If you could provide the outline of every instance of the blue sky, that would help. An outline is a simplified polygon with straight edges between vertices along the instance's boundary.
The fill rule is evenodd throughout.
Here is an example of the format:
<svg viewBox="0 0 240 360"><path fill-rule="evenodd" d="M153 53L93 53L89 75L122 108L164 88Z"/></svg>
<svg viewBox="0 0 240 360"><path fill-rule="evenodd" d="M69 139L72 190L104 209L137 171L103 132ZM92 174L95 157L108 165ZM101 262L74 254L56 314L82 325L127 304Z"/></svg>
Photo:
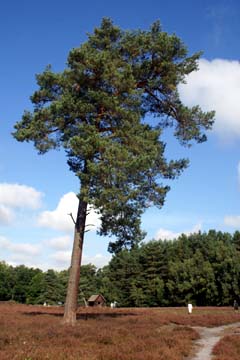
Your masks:
<svg viewBox="0 0 240 360"><path fill-rule="evenodd" d="M183 232L187 233L200 230L206 231L212 228L219 230L232 232L240 228L240 153L239 149L240 127L240 48L238 42L240 35L240 3L236 0L201 1L175 0L170 1L154 0L145 1L135 0L112 1L108 0L81 2L76 0L60 1L52 0L37 2L26 0L10 0L0 4L0 41L1 45L0 72L1 85L0 92L0 259L14 265L21 264L34 267L62 269L68 267L70 259L73 225L67 214L77 208L74 193L78 193L79 185L77 180L67 167L64 152L52 152L40 157L31 144L19 143L12 138L11 133L15 122L21 119L24 110L32 108L29 98L36 88L35 74L43 71L47 64L52 64L53 70L58 71L64 69L68 52L85 41L87 32L92 32L104 16L112 17L114 23L125 29L148 28L155 20L160 19L164 30L170 33L175 33L187 44L190 54L201 49L204 53L199 65L199 71L188 78L187 85L179 87L181 98L188 105L200 104L204 110L216 109L216 122L207 142L188 149L183 148L172 139L171 134L166 133L167 147L167 157L176 159L186 155L190 160L190 165L180 178L170 183L171 188L162 211L152 207L143 215L143 227L148 233L146 241L153 238L171 238ZM83 262L91 262L99 266L106 264L110 256L107 252L108 239L97 237L94 229L88 233L85 240ZM88 222L98 224L96 216L93 212Z"/></svg>

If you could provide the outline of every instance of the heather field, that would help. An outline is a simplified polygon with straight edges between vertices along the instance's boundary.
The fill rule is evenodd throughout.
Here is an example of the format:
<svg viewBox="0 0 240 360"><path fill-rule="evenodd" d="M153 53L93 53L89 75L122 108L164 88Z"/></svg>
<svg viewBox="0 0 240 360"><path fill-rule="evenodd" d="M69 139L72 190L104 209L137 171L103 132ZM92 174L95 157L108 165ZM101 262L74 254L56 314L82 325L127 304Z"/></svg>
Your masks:
<svg viewBox="0 0 240 360"><path fill-rule="evenodd" d="M233 334L227 335L222 338L215 347L213 351L214 356L214 360L239 360L240 358L240 329L236 329Z"/></svg>
<svg viewBox="0 0 240 360"><path fill-rule="evenodd" d="M6 303L0 303L0 360L78 360L176 360L187 359L193 352L194 341L199 338L198 332L191 326L202 326L211 327L240 321L240 314L235 312L230 308L195 308L193 314L188 315L185 308L130 308L114 309L104 308L100 309L80 308L78 314L78 321L76 327L64 327L61 323L63 309L58 307L51 307L19 305ZM240 358L239 336L236 334L225 337L215 348L216 360L234 360ZM229 346L234 348L234 356L229 357Z"/></svg>

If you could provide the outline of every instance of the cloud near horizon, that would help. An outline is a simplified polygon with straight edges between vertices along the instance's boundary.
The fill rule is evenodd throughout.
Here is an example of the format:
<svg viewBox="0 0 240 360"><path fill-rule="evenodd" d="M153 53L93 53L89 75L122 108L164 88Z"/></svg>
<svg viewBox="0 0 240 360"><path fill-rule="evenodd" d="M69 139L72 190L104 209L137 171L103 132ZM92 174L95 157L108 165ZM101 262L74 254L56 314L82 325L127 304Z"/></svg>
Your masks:
<svg viewBox="0 0 240 360"><path fill-rule="evenodd" d="M78 204L78 199L75 193L70 192L62 196L55 210L49 211L43 211L39 216L37 222L39 226L43 227L50 228L61 231L68 232L73 231L74 226L73 221L69 215L71 212L75 220L77 212ZM89 225L88 230L95 230L100 224L99 216L92 208L88 216L87 215L87 220L86 225Z"/></svg>
<svg viewBox="0 0 240 360"><path fill-rule="evenodd" d="M10 259L14 259L15 260L20 259L20 262L22 259L31 258L39 255L41 251L41 245L37 244L23 243L16 243L10 240L3 236L0 236L0 245L1 249L6 251L9 252Z"/></svg>
<svg viewBox="0 0 240 360"><path fill-rule="evenodd" d="M54 264L55 268L61 269L65 269L69 267L70 266L71 256L71 251L58 251L54 253L49 257L54 261ZM106 265L107 265L111 258L111 255L104 255L99 253L95 255L91 256L87 255L83 253L82 261L82 265L85 265L90 263L95 265L98 268L100 268Z"/></svg>
<svg viewBox="0 0 240 360"><path fill-rule="evenodd" d="M176 239L183 234L188 235L201 231L202 225L201 223L198 223L190 230L179 232L173 232L173 231L161 228L158 231L155 236L155 239L158 240L172 240Z"/></svg>
<svg viewBox="0 0 240 360"><path fill-rule="evenodd" d="M67 236L60 236L41 241L37 244L26 243L16 243L3 236L0 236L0 247L2 251L2 257L4 254L4 259L8 264L14 266L18 266L23 264L28 267L39 268L45 271L49 269L53 269L60 271L69 268L71 260L72 244L72 240L70 236L66 235ZM82 264L85 265L90 263L95 265L98 269L108 264L111 258L111 255L98 253L95 255L89 255L84 253L82 259ZM3 260L0 256L0 261Z"/></svg>
<svg viewBox="0 0 240 360"><path fill-rule="evenodd" d="M239 105L240 93L240 89L239 85L240 81L240 62L231 60L219 59L215 59L211 61L204 59L200 59L199 64L199 70L190 74L186 79L187 83L179 86L180 97L183 102L184 103L189 106L199 105L205 111L215 110L216 112L215 123L213 129L216 134L225 142L229 142L240 138L240 109Z"/></svg>
<svg viewBox="0 0 240 360"><path fill-rule="evenodd" d="M60 236L48 239L43 241L44 245L50 247L51 249L58 250L64 250L69 249L72 245L72 237L71 237L68 235L62 235L64 236Z"/></svg>
<svg viewBox="0 0 240 360"><path fill-rule="evenodd" d="M230 227L237 228L239 228L240 226L240 216L238 215L228 215L224 217L224 224Z"/></svg>

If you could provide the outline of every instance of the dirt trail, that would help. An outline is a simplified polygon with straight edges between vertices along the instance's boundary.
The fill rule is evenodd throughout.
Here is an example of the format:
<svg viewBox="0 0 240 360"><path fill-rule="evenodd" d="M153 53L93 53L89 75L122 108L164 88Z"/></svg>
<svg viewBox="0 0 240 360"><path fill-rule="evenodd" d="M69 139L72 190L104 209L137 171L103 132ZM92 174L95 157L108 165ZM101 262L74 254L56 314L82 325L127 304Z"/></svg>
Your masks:
<svg viewBox="0 0 240 360"><path fill-rule="evenodd" d="M195 356L190 359L193 360L209 360L213 359L211 355L213 348L216 344L221 338L221 337L225 335L225 331L228 335L230 333L231 335L231 330L233 330L238 327L240 327L240 322L236 323L235 323L212 328L200 327L193 327L194 329L198 331L200 335L200 339L196 342L197 348L197 352Z"/></svg>

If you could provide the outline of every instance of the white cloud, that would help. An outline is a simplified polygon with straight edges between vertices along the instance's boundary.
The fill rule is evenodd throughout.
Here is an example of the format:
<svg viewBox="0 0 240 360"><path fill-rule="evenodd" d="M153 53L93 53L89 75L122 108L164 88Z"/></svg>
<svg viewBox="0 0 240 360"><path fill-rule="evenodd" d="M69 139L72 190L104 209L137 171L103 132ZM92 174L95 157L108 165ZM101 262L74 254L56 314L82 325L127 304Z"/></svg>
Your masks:
<svg viewBox="0 0 240 360"><path fill-rule="evenodd" d="M231 227L235 228L239 228L240 224L240 216L228 215L226 216L225 216L224 220L224 224Z"/></svg>
<svg viewBox="0 0 240 360"><path fill-rule="evenodd" d="M9 261L10 263L14 263L18 265L20 265L25 264L23 265L32 267L29 265L33 263L33 256L28 254L20 253L13 253L9 255Z"/></svg>
<svg viewBox="0 0 240 360"><path fill-rule="evenodd" d="M177 237L182 234L181 233L170 231L172 230L168 230L166 229L160 228L157 232L155 236L156 239L158 240L162 239L160 240L169 240L177 238Z"/></svg>
<svg viewBox="0 0 240 360"><path fill-rule="evenodd" d="M11 223L12 222L14 218L14 214L13 214L12 210L7 207L3 205L0 205L0 224L6 225Z"/></svg>
<svg viewBox="0 0 240 360"><path fill-rule="evenodd" d="M20 255L17 257L13 257L15 256L10 257L6 262L10 265L14 267L18 266L19 265L23 265L30 268L36 268L46 271L51 268L48 263L41 261L42 262L38 262L36 258L32 258L26 257Z"/></svg>
<svg viewBox="0 0 240 360"><path fill-rule="evenodd" d="M4 253L4 259L10 265L15 266L22 264L29 267L39 268L45 270L52 269L61 270L69 268L71 260L72 244L72 240L70 236L61 236L42 241L41 244L19 243L15 243L3 236L0 236L0 248L2 251L2 257ZM108 264L111 258L110 254L104 255L99 253L91 256L83 253L82 264L86 264L93 263L98 269ZM50 254L47 247L58 250ZM1 257L0 261L3 260Z"/></svg>
<svg viewBox="0 0 240 360"><path fill-rule="evenodd" d="M71 251L58 251L56 252L49 257L54 260L58 265L62 265L66 267L69 267L70 265L71 255Z"/></svg>
<svg viewBox="0 0 240 360"><path fill-rule="evenodd" d="M40 207L41 205L41 199L43 194L35 189L31 187L25 185L13 184L4 183L0 183L0 204L3 205L7 206L9 208L23 208L36 209Z"/></svg>
<svg viewBox="0 0 240 360"><path fill-rule="evenodd" d="M54 267L60 269L65 269L69 267L70 266L71 258L71 251L58 251L56 252L49 257L53 260L54 260ZM106 265L107 265L111 258L111 257L110 253L109 255L98 254L91 256L83 254L82 261L82 265L85 265L90 263L95 265L98 268L100 268Z"/></svg>
<svg viewBox="0 0 240 360"><path fill-rule="evenodd" d="M54 229L68 232L73 230L74 223L69 215L71 212L75 220L77 212L78 204L78 200L77 196L73 192L69 192L62 197L59 202L56 209L52 211L45 211L40 214L38 220L38 225L45 227ZM92 226L88 226L89 230L95 230L98 225L99 227L99 217L95 211L91 210L89 215L87 217L87 225L94 225Z"/></svg>
<svg viewBox="0 0 240 360"><path fill-rule="evenodd" d="M83 257L82 262L84 264L90 264L88 263L94 264L97 268L101 268L106 265L108 264L111 259L111 255L96 254L95 256L91 256L85 255L83 253Z"/></svg>
<svg viewBox="0 0 240 360"><path fill-rule="evenodd" d="M3 249L7 249L9 245L9 240L6 240L8 239L2 236L0 236L0 247Z"/></svg>
<svg viewBox="0 0 240 360"><path fill-rule="evenodd" d="M0 183L0 203L9 207L16 208L23 207L31 209L36 209L40 207L41 203L42 193L29 186L24 185L14 184Z"/></svg>
<svg viewBox="0 0 240 360"><path fill-rule="evenodd" d="M0 239L0 246L3 250L7 250L10 254L12 256L16 257L21 255L22 256L35 256L39 255L41 250L41 246L39 245L32 244L26 243L16 243L12 242L6 238L1 236Z"/></svg>
<svg viewBox="0 0 240 360"><path fill-rule="evenodd" d="M189 235L200 231L202 226L201 223L199 223L195 225L191 230L179 232L173 232L173 231L161 228L160 228L155 236L155 239L158 240L170 240L178 238L181 234Z"/></svg>
<svg viewBox="0 0 240 360"><path fill-rule="evenodd" d="M78 202L78 200L76 196L73 192L69 192L62 197L59 202L56 209L52 211L45 211L41 213L38 219L38 224L41 226L58 230L67 231L73 231L73 222L69 215L71 212L74 218L76 217Z"/></svg>
<svg viewBox="0 0 240 360"><path fill-rule="evenodd" d="M27 243L21 243L17 244L11 244L9 248L9 250L15 253L20 253L24 254L28 256L35 256L40 254L41 247L40 245L36 245Z"/></svg>
<svg viewBox="0 0 240 360"><path fill-rule="evenodd" d="M187 78L187 84L181 84L179 87L180 96L183 102L189 106L191 106L199 104L203 110L207 111L212 110L216 110L216 120L213 128L223 141L229 141L240 137L240 108L239 104L240 94L240 62L220 59L217 59L210 61L202 59L199 62L199 70L190 74Z"/></svg>
<svg viewBox="0 0 240 360"><path fill-rule="evenodd" d="M73 239L68 235L64 235L66 236L61 236L48 239L44 241L44 244L56 250L62 250L69 249L69 247L71 247Z"/></svg>
<svg viewBox="0 0 240 360"><path fill-rule="evenodd" d="M30 209L34 210L39 208L41 205L41 199L43 195L42 193L38 191L31 187L24 185L4 183L0 183L0 224L7 225L11 224L16 217L14 212L21 208L26 209Z"/></svg>

